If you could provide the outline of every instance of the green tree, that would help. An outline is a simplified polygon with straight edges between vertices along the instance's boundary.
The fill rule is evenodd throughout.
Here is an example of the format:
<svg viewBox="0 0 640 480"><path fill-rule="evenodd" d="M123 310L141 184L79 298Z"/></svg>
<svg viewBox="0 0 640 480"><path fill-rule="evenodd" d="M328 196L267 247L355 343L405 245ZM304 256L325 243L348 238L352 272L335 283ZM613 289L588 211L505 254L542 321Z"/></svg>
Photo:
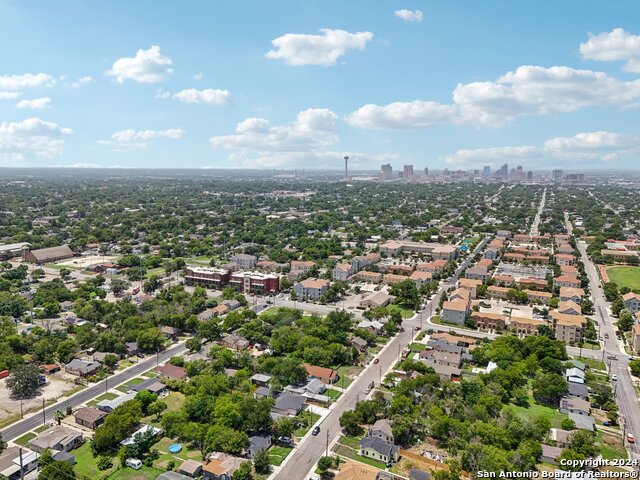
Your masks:
<svg viewBox="0 0 640 480"><path fill-rule="evenodd" d="M6 381L6 385L9 390L12 397L20 399L25 399L33 397L36 393L39 387L39 380L40 372L37 366L32 364L26 365L18 365L11 370L9 376Z"/></svg>
<svg viewBox="0 0 640 480"><path fill-rule="evenodd" d="M341 416L339 420L340 425L348 436L357 436L363 434L363 429L360 424L360 419L358 415L352 410L346 410Z"/></svg>
<svg viewBox="0 0 640 480"><path fill-rule="evenodd" d="M318 469L321 474L323 474L327 472L333 466L334 462L333 458L328 456L322 456L318 461Z"/></svg>
<svg viewBox="0 0 640 480"><path fill-rule="evenodd" d="M266 474L270 472L270 459L268 451L266 449L262 449L255 453L253 458L254 468L257 473L262 474Z"/></svg>
<svg viewBox="0 0 640 480"><path fill-rule="evenodd" d="M630 331L634 323L633 316L629 310L623 308L619 315L619 319L617 323L618 329L622 332L626 332Z"/></svg>
<svg viewBox="0 0 640 480"><path fill-rule="evenodd" d="M42 480L76 480L76 474L72 464L65 461L56 461L51 463L50 463L40 470L38 478Z"/></svg>
<svg viewBox="0 0 640 480"><path fill-rule="evenodd" d="M640 359L637 359L630 361L629 366L631 370L631 373L635 376L640 376Z"/></svg>
<svg viewBox="0 0 640 480"><path fill-rule="evenodd" d="M240 465L236 471L232 475L232 480L250 480L253 478L252 467L251 462L247 461L243 461Z"/></svg>
<svg viewBox="0 0 640 480"><path fill-rule="evenodd" d="M534 398L539 402L550 406L557 407L559 404L560 399L568 393L568 387L566 381L562 375L555 373L540 373L533 381L532 386Z"/></svg>

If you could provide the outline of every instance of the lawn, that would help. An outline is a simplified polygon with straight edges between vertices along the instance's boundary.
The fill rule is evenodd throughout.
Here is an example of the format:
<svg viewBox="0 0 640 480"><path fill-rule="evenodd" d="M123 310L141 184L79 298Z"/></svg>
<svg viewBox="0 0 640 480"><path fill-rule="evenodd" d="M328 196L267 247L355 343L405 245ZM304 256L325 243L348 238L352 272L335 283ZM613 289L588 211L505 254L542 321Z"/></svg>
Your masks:
<svg viewBox="0 0 640 480"><path fill-rule="evenodd" d="M361 437L345 436L341 436L338 442L349 447L355 450L358 450L360 446Z"/></svg>
<svg viewBox="0 0 640 480"><path fill-rule="evenodd" d="M601 432L597 432L596 436L597 440L600 445L599 451L604 459L624 459L628 458L626 449L621 444L623 439L610 435L606 435Z"/></svg>
<svg viewBox="0 0 640 480"><path fill-rule="evenodd" d="M337 371L339 376L338 381L333 385L336 387L342 389L342 388L346 389L353 382L352 377L358 374L362 369L359 367L346 365L339 367Z"/></svg>
<svg viewBox="0 0 640 480"><path fill-rule="evenodd" d="M135 470L131 468L120 468L108 477L108 480L154 480L161 474L165 471L156 468L152 468L143 466L140 470Z"/></svg>
<svg viewBox="0 0 640 480"><path fill-rule="evenodd" d="M606 370L606 367L604 362L591 358L583 357L579 357L578 360L582 362L590 368L590 369L595 370Z"/></svg>
<svg viewBox="0 0 640 480"><path fill-rule="evenodd" d="M324 394L332 400L334 401L336 400L342 395L340 391L328 388L325 392Z"/></svg>
<svg viewBox="0 0 640 480"><path fill-rule="evenodd" d="M101 478L109 474L115 470L115 466L108 470L100 471L97 466L97 459L93 457L90 442L85 442L84 444L72 452L76 459L76 464L74 465L74 469L79 478ZM114 465L118 465L118 460L114 459Z"/></svg>
<svg viewBox="0 0 640 480"><path fill-rule="evenodd" d="M89 406L96 406L100 401L107 400L112 400L118 397L118 395L110 392L108 392L101 395L88 403Z"/></svg>
<svg viewBox="0 0 640 480"><path fill-rule="evenodd" d="M534 418L540 416L545 416L551 421L552 427L559 428L564 419L568 418L568 415L561 413L555 409L535 403L535 402L531 396L529 399L529 407L521 407L512 404L508 406L516 413L527 418Z"/></svg>
<svg viewBox="0 0 640 480"><path fill-rule="evenodd" d="M357 451L354 450L344 445L337 444L333 447L333 451L337 454L344 457L367 464L379 469L383 470L386 468L386 464L369 458L358 455Z"/></svg>
<svg viewBox="0 0 640 480"><path fill-rule="evenodd" d="M390 305L386 308L391 312L395 310L399 311L401 314L403 319L411 318L415 315L415 311L412 309L407 308L396 305Z"/></svg>
<svg viewBox="0 0 640 480"><path fill-rule="evenodd" d="M640 267L634 266L626 266L624 267L616 267L608 268L606 272L610 280L618 285L618 287L627 287L633 290L636 289L640 289Z"/></svg>
<svg viewBox="0 0 640 480"><path fill-rule="evenodd" d="M271 464L275 466L280 466L282 463L293 449L292 447L273 446L268 452Z"/></svg>
<svg viewBox="0 0 640 480"><path fill-rule="evenodd" d="M37 436L36 433L30 432L15 440L15 443L22 446L27 446L29 442Z"/></svg>
<svg viewBox="0 0 640 480"><path fill-rule="evenodd" d="M132 361L128 359L123 359L125 360L121 360L118 364L117 370L122 370L128 367L133 365L133 363Z"/></svg>
<svg viewBox="0 0 640 480"><path fill-rule="evenodd" d="M421 343L411 343L409 346L410 351L416 353L418 353L424 351L426 348L425 344Z"/></svg>
<svg viewBox="0 0 640 480"><path fill-rule="evenodd" d="M123 393L127 393L130 388L135 385L142 383L145 380L141 378L134 378L126 383L115 388L118 390L122 392Z"/></svg>

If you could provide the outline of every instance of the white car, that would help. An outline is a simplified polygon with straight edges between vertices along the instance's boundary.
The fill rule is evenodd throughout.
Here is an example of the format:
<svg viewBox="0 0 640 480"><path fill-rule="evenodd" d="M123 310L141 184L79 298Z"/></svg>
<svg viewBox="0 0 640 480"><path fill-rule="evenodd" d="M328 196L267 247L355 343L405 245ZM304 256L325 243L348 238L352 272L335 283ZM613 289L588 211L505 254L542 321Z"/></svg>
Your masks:
<svg viewBox="0 0 640 480"><path fill-rule="evenodd" d="M617 381L617 375L613 373L611 375L611 380L613 381Z"/></svg>

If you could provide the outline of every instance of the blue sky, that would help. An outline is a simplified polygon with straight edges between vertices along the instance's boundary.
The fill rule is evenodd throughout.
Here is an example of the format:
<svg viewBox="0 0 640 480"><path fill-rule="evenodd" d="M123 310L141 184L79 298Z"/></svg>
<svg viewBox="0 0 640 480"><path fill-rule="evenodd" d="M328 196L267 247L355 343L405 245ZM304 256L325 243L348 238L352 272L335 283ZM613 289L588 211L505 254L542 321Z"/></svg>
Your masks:
<svg viewBox="0 0 640 480"><path fill-rule="evenodd" d="M341 168L343 154L350 154L353 168L377 168L383 163L440 169L475 168L507 162L535 169L638 168L640 155L640 6L639 2L551 1L528 2L498 1L250 1L29 1L6 0L0 3L0 130L0 166L55 166L240 168Z"/></svg>

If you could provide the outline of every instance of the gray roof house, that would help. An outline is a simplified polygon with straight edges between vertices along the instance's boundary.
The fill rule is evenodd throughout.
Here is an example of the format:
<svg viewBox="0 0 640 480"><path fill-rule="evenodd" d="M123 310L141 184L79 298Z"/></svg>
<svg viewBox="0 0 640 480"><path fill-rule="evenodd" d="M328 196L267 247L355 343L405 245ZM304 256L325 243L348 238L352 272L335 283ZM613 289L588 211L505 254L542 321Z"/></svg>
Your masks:
<svg viewBox="0 0 640 480"><path fill-rule="evenodd" d="M265 435L260 435L256 436L249 437L249 446L247 450L247 458L253 458L258 451L263 450L268 450L272 444L272 440L271 436Z"/></svg>
<svg viewBox="0 0 640 480"><path fill-rule="evenodd" d="M588 401L581 399L577 397L565 396L560 400L559 409L561 413L574 413L580 415L589 415L591 405Z"/></svg>
<svg viewBox="0 0 640 480"><path fill-rule="evenodd" d="M29 442L29 446L34 452L41 453L46 449L69 452L82 443L83 439L82 433L76 430L63 426L56 425L44 431Z"/></svg>
<svg viewBox="0 0 640 480"><path fill-rule="evenodd" d="M387 463L399 461L399 447L389 443L378 437L374 436L367 436L362 439L360 443L360 454L363 456Z"/></svg>
<svg viewBox="0 0 640 480"><path fill-rule="evenodd" d="M132 386L128 391L133 392L148 391L159 395L165 392L167 387L164 383L162 383L158 377L152 377L147 379L142 382Z"/></svg>
<svg viewBox="0 0 640 480"><path fill-rule="evenodd" d="M298 414L302 409L305 402L305 398L300 395L292 393L283 393L278 396L272 409L273 412L284 415L294 416Z"/></svg>
<svg viewBox="0 0 640 480"><path fill-rule="evenodd" d="M126 394L119 396L111 400L102 400L97 404L97 408L102 411L109 413L116 409L119 406L123 404L128 401L133 400L137 394L137 392L131 392Z"/></svg>
<svg viewBox="0 0 640 480"><path fill-rule="evenodd" d="M387 442L393 444L394 442L394 437L392 431L392 425L390 421L386 419L379 419L370 427L368 432L368 436L381 438Z"/></svg>
<svg viewBox="0 0 640 480"><path fill-rule="evenodd" d="M595 419L588 415L582 415L574 413L568 413L569 417L574 423L578 429L590 431L594 431L595 427Z"/></svg>
<svg viewBox="0 0 640 480"><path fill-rule="evenodd" d="M570 382L568 383L569 395L571 396L579 398L583 400L588 400L589 395L588 388L585 384Z"/></svg>
<svg viewBox="0 0 640 480"><path fill-rule="evenodd" d="M270 375L257 373L253 375L250 379L252 383L258 386L267 386L271 380L272 376Z"/></svg>
<svg viewBox="0 0 640 480"><path fill-rule="evenodd" d="M101 364L97 362L93 361L87 361L78 359L74 359L65 365L65 371L73 375L85 377L91 375L101 368Z"/></svg>

